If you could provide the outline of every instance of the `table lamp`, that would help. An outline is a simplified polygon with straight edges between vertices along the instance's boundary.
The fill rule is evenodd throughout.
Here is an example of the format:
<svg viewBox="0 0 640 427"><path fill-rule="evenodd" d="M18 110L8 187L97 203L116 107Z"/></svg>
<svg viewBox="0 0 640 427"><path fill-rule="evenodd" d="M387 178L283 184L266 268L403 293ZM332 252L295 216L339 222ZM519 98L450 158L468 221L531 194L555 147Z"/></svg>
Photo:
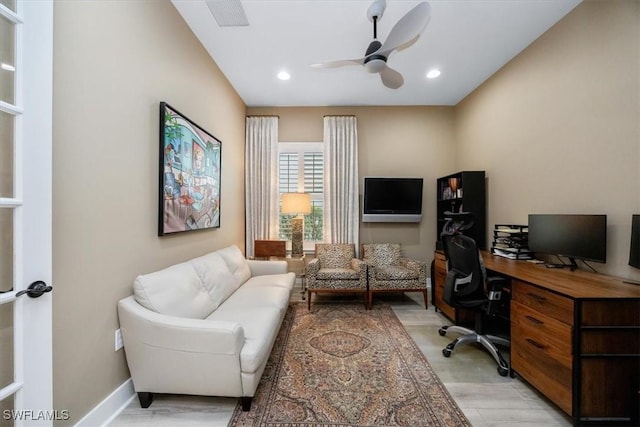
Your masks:
<svg viewBox="0 0 640 427"><path fill-rule="evenodd" d="M310 194L306 193L283 193L282 198L282 203L281 214L292 214L299 215L291 220L292 238L292 257L303 257L303 215L310 214L311 212L311 201Z"/></svg>

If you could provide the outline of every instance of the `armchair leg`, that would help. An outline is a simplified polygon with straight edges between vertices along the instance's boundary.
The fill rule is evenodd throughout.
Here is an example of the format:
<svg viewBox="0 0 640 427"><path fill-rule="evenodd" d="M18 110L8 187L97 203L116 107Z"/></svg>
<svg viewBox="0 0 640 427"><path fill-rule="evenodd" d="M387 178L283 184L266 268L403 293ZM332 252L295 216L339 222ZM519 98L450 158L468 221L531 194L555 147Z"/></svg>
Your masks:
<svg viewBox="0 0 640 427"><path fill-rule="evenodd" d="M148 408L151 404L153 401L153 394L149 392L137 392L140 404L142 408Z"/></svg>
<svg viewBox="0 0 640 427"><path fill-rule="evenodd" d="M308 309L310 312L311 306L311 301L312 291L310 290L308 290L307 301L308 305Z"/></svg>
<svg viewBox="0 0 640 427"><path fill-rule="evenodd" d="M428 309L428 303L427 290L426 287L423 291L424 301L425 305L425 309L429 310Z"/></svg>

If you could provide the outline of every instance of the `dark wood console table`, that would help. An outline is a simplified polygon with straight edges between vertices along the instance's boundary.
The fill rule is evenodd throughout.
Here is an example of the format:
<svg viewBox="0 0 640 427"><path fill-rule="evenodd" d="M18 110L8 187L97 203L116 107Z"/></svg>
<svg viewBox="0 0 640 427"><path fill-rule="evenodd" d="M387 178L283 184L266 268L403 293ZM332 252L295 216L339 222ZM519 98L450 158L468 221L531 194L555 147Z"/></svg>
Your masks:
<svg viewBox="0 0 640 427"><path fill-rule="evenodd" d="M511 369L571 416L575 425L639 426L640 418L640 286L623 283L622 279L579 270L549 269L543 265L507 259L483 251L482 255L487 270L511 278ZM436 257L436 268L444 260L440 252ZM441 278L436 272L436 293Z"/></svg>

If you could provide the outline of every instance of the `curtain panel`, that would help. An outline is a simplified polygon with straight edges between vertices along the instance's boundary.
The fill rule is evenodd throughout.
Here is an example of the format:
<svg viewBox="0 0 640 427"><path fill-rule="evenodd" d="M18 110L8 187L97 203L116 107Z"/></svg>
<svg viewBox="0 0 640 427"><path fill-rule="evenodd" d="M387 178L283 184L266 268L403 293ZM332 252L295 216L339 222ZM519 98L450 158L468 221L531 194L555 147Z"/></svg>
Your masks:
<svg viewBox="0 0 640 427"><path fill-rule="evenodd" d="M354 243L358 253L359 232L358 171L357 121L355 116L325 116L324 121L325 189L324 213L325 241L332 243Z"/></svg>
<svg viewBox="0 0 640 427"><path fill-rule="evenodd" d="M278 117L251 116L246 118L245 157L245 200L246 210L245 217L246 227L245 240L246 256L254 256L254 240L270 240L278 238L278 224L279 220L278 211Z"/></svg>

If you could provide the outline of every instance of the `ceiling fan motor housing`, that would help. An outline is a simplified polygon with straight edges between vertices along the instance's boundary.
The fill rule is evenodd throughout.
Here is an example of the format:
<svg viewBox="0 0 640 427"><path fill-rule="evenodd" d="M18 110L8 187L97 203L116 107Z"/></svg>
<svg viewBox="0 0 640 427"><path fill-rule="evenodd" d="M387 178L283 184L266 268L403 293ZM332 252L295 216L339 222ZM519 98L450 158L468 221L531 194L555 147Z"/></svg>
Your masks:
<svg viewBox="0 0 640 427"><path fill-rule="evenodd" d="M380 73L386 66L387 58L381 55L371 55L365 59L364 64L365 69L370 73Z"/></svg>
<svg viewBox="0 0 640 427"><path fill-rule="evenodd" d="M365 69L370 73L378 73L384 69L387 59L384 55L373 54L378 51L383 44L377 40L373 40L369 45L365 54L364 65Z"/></svg>

